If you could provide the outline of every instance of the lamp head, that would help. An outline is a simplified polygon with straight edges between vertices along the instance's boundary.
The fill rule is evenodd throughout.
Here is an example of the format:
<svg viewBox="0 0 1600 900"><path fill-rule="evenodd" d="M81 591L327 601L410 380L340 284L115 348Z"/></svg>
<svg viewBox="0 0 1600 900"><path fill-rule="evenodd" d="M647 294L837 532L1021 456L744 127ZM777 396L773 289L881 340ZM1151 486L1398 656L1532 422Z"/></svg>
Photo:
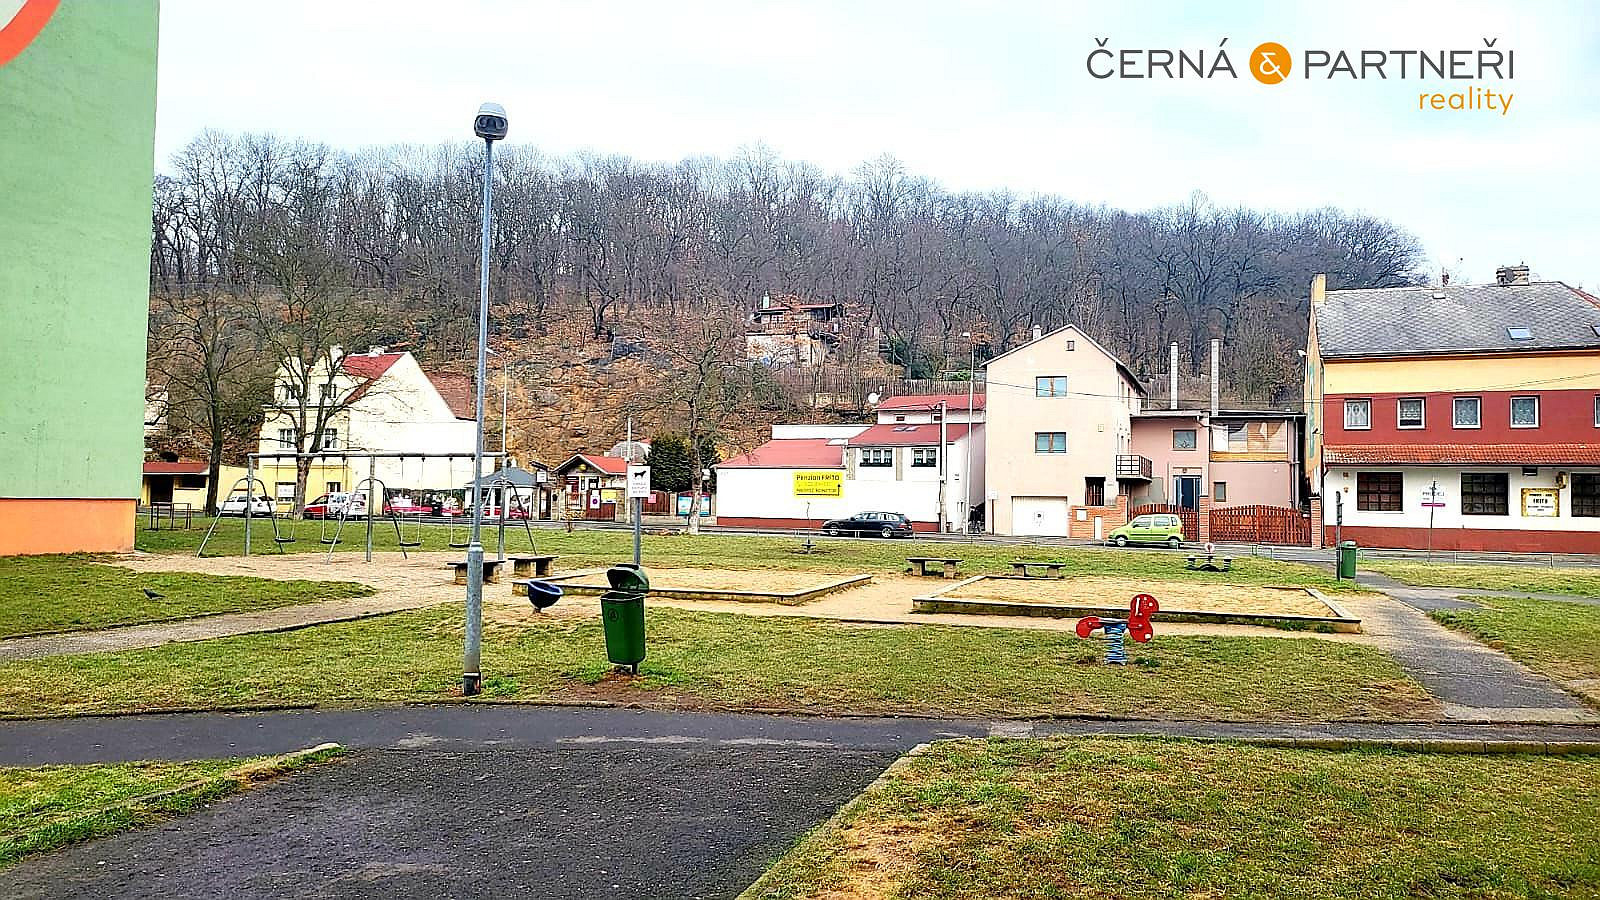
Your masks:
<svg viewBox="0 0 1600 900"><path fill-rule="evenodd" d="M498 103L486 102L481 105L475 118L474 129L476 135L486 141L493 141L505 138L508 131L508 119L504 107Z"/></svg>

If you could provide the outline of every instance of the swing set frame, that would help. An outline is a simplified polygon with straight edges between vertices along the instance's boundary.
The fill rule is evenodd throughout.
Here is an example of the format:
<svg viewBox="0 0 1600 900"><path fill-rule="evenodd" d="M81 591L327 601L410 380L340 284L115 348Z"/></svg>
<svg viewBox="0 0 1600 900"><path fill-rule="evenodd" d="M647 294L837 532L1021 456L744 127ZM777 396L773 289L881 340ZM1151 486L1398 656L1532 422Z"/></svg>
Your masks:
<svg viewBox="0 0 1600 900"><path fill-rule="evenodd" d="M247 475L237 480L226 496L230 496L242 486L246 486L246 497L253 498L258 485L262 495L276 503L276 499L257 472L259 464L264 461L337 459L348 469L350 460L367 460L369 474L350 488L352 497L365 486L367 493L366 513L363 517L365 526L365 562L371 562L373 557L373 534L376 517L390 518L396 529L397 541L404 557L408 547L420 546L420 540L406 541L397 515L386 511L388 504L388 488L376 473L376 462L381 459L399 460L403 469L405 460L417 459L425 466L428 459L474 459L474 453L382 452L340 450L326 450L313 453L251 453L247 455ZM492 473L472 477L468 491L474 504L483 503L482 489L511 484L502 478L497 481ZM253 500L245 502L243 556L250 556L252 551L252 520L264 517L253 514ZM286 537L278 524L283 517L275 512L269 516L272 526L272 538L280 554L286 552L282 545L298 540L292 531ZM328 560L338 544L352 504L347 502L342 510L332 539L321 536L321 542L329 545ZM221 520L220 515L211 523L195 555L201 556ZM500 553L504 559L504 521L508 511L502 505ZM501 452L485 452L482 457L487 460L499 460L506 455ZM530 523L524 522L530 542L534 540ZM454 479L454 467L452 462L449 478Z"/></svg>

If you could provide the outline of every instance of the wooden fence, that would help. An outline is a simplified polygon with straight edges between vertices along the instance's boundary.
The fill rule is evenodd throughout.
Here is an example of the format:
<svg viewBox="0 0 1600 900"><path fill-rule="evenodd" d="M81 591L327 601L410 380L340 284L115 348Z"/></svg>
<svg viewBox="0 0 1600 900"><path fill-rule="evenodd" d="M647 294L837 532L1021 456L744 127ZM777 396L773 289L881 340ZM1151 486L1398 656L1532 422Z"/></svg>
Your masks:
<svg viewBox="0 0 1600 900"><path fill-rule="evenodd" d="M1212 508L1210 515L1210 536L1212 541L1262 543L1286 545L1310 545L1311 524L1308 516L1296 509L1263 505L1246 506Z"/></svg>
<svg viewBox="0 0 1600 900"><path fill-rule="evenodd" d="M1199 539L1197 510L1170 504L1149 504L1132 508L1129 512L1130 520L1134 517L1149 514L1167 514L1178 515L1182 521L1185 539L1192 541Z"/></svg>

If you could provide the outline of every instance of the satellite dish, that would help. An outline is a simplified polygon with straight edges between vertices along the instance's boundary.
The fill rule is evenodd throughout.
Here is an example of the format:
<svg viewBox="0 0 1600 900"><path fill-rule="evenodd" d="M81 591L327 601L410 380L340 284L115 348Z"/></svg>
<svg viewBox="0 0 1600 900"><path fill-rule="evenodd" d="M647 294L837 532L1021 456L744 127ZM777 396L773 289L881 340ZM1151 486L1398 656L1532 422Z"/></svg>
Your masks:
<svg viewBox="0 0 1600 900"><path fill-rule="evenodd" d="M866 399L868 406L875 406L879 403L880 396L877 392L870 392Z"/></svg>

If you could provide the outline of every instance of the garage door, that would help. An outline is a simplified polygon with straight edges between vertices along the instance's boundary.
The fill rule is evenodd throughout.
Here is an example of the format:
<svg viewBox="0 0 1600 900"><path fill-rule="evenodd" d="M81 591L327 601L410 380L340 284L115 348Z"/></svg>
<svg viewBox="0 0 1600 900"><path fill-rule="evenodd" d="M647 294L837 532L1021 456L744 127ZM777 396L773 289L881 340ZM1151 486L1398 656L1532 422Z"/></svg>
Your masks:
<svg viewBox="0 0 1600 900"><path fill-rule="evenodd" d="M1067 497L1015 497L1013 501L1012 515L1013 533L1019 535L1067 536L1068 532L1069 510Z"/></svg>

